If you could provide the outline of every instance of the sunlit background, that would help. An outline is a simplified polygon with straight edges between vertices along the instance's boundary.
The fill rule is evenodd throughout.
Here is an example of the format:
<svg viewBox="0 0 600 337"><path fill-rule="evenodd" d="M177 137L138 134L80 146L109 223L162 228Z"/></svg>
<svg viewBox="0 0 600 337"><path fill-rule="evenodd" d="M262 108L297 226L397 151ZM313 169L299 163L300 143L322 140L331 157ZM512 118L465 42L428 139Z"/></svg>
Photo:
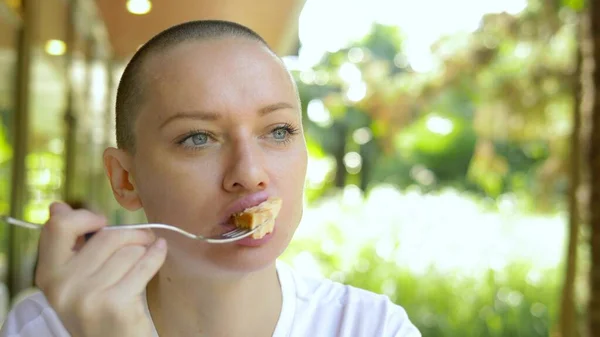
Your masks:
<svg viewBox="0 0 600 337"><path fill-rule="evenodd" d="M130 0L121 2L82 0L32 0L36 13L25 12L21 0L0 1L0 109L0 210L32 221L45 222L48 204L55 199L82 200L108 215L114 223L144 221L141 213L126 213L113 201L102 170L101 151L114 143L114 89L126 61L147 38L174 23L197 18L219 18L239 21L258 31L275 47L296 79L300 92L310 156L306 185L306 211L294 241L282 258L303 273L325 277L387 295L403 307L425 336L557 336L569 225L570 141L578 87L577 30L583 1L502 0L418 1L380 0L272 0L249 7L244 2L216 5L203 1ZM3 227L2 274L11 297L30 289L37 234ZM584 327L588 257L582 243L575 272L575 325ZM18 30L30 26L28 47L18 46ZM28 65L29 81L13 81L24 73L18 64ZM28 111L28 122L19 118L16 112Z"/></svg>
<svg viewBox="0 0 600 337"><path fill-rule="evenodd" d="M430 194L427 187L436 183L436 174L417 159L412 164L406 178L413 181L403 183L401 188L385 181L390 177L359 177L373 180L367 191L352 183L345 184L338 196L309 204L309 210L298 237L310 237L325 232L326 223L331 223L345 232L344 246L357 253L355 246L347 243L365 244L367 236L389 242L389 233L396 232L404 247L397 253L398 263L420 273L432 265L445 271L459 270L466 271L503 268L510 261L530 262L540 268L557 267L564 253L565 223L564 205L556 204L557 208L547 214L532 214L526 205L521 204L510 187L491 187L490 195L475 196L477 188L449 184ZM444 77L443 57L431 50L435 43L446 37L450 38L449 44L466 44L464 34L474 34L480 27L484 15L506 13L517 16L526 9L526 1L469 1L450 2L439 0L404 3L397 1L358 1L308 0L300 16L299 34L301 45L298 56L285 57L285 62L297 73L300 84L324 93L306 94L307 118L327 137L335 138L330 129L335 120L322 98L337 99L325 87L330 84L341 87L345 109L354 108L361 109L360 102L368 99L369 90L379 83L367 84L362 73L381 60L364 60L371 49L360 41L371 34L374 23L399 29L392 34L379 36L380 44L400 42L397 49L389 53L389 65L408 72L394 79L407 85L423 77ZM457 145L460 135L453 135L455 115L475 113L487 104L466 101L474 111L467 112L460 106L444 105L445 111L412 111L416 115L423 114L417 135L404 135L401 129L394 133L400 140L398 155L405 155L402 150L415 151L417 138L440 137L430 145L433 152L440 152ZM308 189L319 189L331 179L337 164L343 163L349 177L360 175L363 158L358 150L345 152L341 163L336 163L334 151L325 151L315 136L308 176ZM378 120L368 115L371 120L355 122L366 124L347 133L348 141L355 150L373 140L371 125ZM573 62L572 28L566 25L561 58L568 62ZM323 58L338 56L338 69L325 69ZM568 136L570 121L565 118L561 121L564 125L563 136ZM471 153L478 139L473 138L465 148ZM465 94L476 94L481 88L465 88ZM398 88L398 94L413 94L410 89ZM343 15L332 20L331 13L342 10ZM454 178L461 179L461 170L456 170ZM384 78L389 74L375 74ZM529 50L534 46L521 46ZM568 117L569 110L562 113Z"/></svg>
<svg viewBox="0 0 600 337"><path fill-rule="evenodd" d="M403 305L426 336L548 336L556 327L568 215L566 207L567 171L564 166L574 104L571 88L560 83L575 72L575 12L565 6L552 14L558 22L549 23L541 2L509 1L341 1L307 0L299 20L299 54L284 59L296 76L305 105L311 157L308 175L308 209L291 250L284 256L298 269L385 293Z"/></svg>

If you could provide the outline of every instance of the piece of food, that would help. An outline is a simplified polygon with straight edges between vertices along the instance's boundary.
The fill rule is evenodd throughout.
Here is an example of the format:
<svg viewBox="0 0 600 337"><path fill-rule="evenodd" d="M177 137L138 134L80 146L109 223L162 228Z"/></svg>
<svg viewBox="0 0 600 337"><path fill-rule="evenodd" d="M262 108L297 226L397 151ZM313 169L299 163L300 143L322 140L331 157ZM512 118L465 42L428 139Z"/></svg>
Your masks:
<svg viewBox="0 0 600 337"><path fill-rule="evenodd" d="M252 229L264 223L264 225L251 235L252 238L259 239L272 232L274 227L275 220L281 208L282 203L282 199L277 197L271 197L257 206L248 208L241 212L232 215L234 225L239 228Z"/></svg>

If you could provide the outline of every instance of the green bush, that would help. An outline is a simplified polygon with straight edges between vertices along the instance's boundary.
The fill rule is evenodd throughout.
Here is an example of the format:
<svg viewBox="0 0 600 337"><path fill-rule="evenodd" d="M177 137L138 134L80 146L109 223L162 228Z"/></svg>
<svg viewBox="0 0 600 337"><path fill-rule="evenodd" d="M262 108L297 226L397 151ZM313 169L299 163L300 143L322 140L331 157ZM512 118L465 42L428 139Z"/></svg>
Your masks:
<svg viewBox="0 0 600 337"><path fill-rule="evenodd" d="M527 264L513 263L499 270L491 269L482 274L469 275L465 273L445 274L432 269L420 275L413 274L394 262L381 258L374 243L365 244L364 248L353 257L327 253L319 239L303 239L294 242L283 256L283 260L292 264L300 258L309 258L315 263L322 275L349 285L388 295L392 301L403 306L407 311L414 324L418 326L424 336L431 337L487 337L522 337L548 336L557 316L558 294L558 270L537 271ZM337 232L333 229L330 234L335 238Z"/></svg>
<svg viewBox="0 0 600 337"><path fill-rule="evenodd" d="M394 302L405 308L411 319L426 337L547 337L556 327L562 272L561 264L565 241L564 232L566 218L562 213L550 216L530 214L519 210L517 202L488 208L484 202L466 193L451 190L436 194L407 191L402 192L390 186L380 186L363 195L355 188L348 187L341 193L308 205L293 242L281 258L301 272L318 274L343 283L386 295ZM589 258L582 256L582 269Z"/></svg>

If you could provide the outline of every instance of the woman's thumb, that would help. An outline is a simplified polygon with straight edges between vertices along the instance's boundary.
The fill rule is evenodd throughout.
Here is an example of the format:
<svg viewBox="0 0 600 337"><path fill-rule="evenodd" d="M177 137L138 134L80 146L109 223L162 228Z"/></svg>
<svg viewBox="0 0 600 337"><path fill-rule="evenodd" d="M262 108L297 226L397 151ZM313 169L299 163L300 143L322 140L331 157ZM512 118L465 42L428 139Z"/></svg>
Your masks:
<svg viewBox="0 0 600 337"><path fill-rule="evenodd" d="M71 211L72 209L69 205L63 202L54 202L50 205L49 209L50 215L53 216L64 212Z"/></svg>

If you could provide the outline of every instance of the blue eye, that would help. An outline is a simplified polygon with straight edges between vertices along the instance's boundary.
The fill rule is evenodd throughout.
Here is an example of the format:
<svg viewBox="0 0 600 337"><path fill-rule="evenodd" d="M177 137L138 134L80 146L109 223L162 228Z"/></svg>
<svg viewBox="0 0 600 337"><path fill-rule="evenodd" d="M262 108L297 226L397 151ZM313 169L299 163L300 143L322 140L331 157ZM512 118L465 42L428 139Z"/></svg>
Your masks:
<svg viewBox="0 0 600 337"><path fill-rule="evenodd" d="M210 135L204 132L193 132L178 142L181 145L185 147L192 148L198 148L208 144L208 143L210 139Z"/></svg>
<svg viewBox="0 0 600 337"><path fill-rule="evenodd" d="M208 139L208 135L201 133L197 134L196 134L189 137L190 138L194 145L203 145L207 143Z"/></svg>
<svg viewBox="0 0 600 337"><path fill-rule="evenodd" d="M273 128L270 133L270 137L272 137L272 140L279 144L285 145L292 140L293 136L299 132L299 129L295 127L290 124L286 123L286 124Z"/></svg>
<svg viewBox="0 0 600 337"><path fill-rule="evenodd" d="M285 140L288 135L288 130L282 127L276 129L272 132L274 139L279 140Z"/></svg>

